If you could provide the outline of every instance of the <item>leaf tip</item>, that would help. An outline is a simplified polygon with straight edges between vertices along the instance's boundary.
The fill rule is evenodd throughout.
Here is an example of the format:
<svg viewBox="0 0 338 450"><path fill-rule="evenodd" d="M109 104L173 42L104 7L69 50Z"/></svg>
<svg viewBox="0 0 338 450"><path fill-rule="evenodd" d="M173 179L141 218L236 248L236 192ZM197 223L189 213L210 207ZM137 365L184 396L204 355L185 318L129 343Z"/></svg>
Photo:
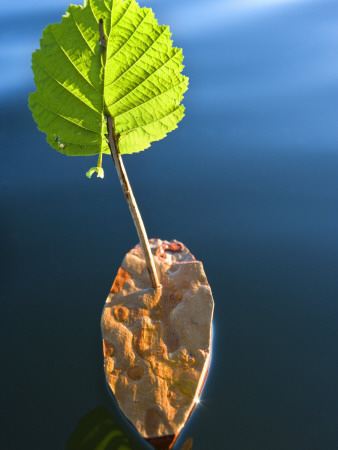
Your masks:
<svg viewBox="0 0 338 450"><path fill-rule="evenodd" d="M102 178L103 180L104 176L104 171L102 167L92 167L86 172L86 176L89 178L91 178L94 173L97 172L97 177Z"/></svg>

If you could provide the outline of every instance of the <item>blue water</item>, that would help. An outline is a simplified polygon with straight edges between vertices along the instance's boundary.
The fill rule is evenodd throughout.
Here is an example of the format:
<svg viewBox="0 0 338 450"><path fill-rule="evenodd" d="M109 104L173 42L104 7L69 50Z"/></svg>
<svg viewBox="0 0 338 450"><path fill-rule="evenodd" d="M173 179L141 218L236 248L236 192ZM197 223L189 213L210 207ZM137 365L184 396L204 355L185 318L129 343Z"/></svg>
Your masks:
<svg viewBox="0 0 338 450"><path fill-rule="evenodd" d="M125 162L150 237L182 240L204 265L216 301L212 366L202 398L181 437L194 436L194 450L336 450L338 446L337 330L338 308L338 199L338 4L336 0L228 0L203 2L199 0L143 1L153 7L160 22L170 24L175 45L183 47L190 85L185 97L186 115L178 129L143 153L125 157ZM138 241L110 157L104 158L105 180L87 179L84 174L97 158L68 158L50 148L36 126L27 107L27 96L34 88L29 59L46 24L58 21L68 4L65 0L18 2L1 5L0 29L1 219L1 338L3 362L1 372L2 433L0 447L8 450L65 449L67 440L82 416L98 406L104 405L125 426L106 390L103 374L99 323L102 306L124 254Z"/></svg>

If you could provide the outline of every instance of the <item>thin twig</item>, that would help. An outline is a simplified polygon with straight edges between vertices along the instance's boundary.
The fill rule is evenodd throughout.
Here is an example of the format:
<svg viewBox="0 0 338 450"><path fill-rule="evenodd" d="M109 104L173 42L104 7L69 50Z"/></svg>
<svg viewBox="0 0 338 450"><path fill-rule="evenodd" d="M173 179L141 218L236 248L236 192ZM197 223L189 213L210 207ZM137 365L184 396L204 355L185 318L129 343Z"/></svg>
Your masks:
<svg viewBox="0 0 338 450"><path fill-rule="evenodd" d="M104 33L103 24L103 18L99 19L99 27L100 39L100 43L101 47L106 48L106 37Z"/></svg>
<svg viewBox="0 0 338 450"><path fill-rule="evenodd" d="M154 289L160 288L160 285L153 256L151 252L150 246L146 231L143 223L142 218L135 200L120 153L118 152L113 129L113 118L109 116L107 117L108 141L109 147L126 200L128 204L143 250L151 282Z"/></svg>
<svg viewBox="0 0 338 450"><path fill-rule="evenodd" d="M135 198L133 194L121 156L118 150L118 147L114 131L113 122L113 118L108 115L107 120L107 127L108 133L107 137L110 150L116 170L126 199L140 240L150 278L153 289L157 289L161 287L157 273L153 256L151 252L150 246L146 231ZM106 37L104 33L103 23L103 19L100 17L99 24L100 44L104 52L106 50ZM106 51L104 53L106 58Z"/></svg>

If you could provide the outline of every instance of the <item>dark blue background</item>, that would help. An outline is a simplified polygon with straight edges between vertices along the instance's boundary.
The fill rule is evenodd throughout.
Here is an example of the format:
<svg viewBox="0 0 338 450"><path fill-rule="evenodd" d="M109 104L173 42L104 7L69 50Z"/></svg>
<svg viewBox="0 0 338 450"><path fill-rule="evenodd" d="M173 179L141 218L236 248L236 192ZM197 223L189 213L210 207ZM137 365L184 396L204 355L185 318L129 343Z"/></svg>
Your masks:
<svg viewBox="0 0 338 450"><path fill-rule="evenodd" d="M204 265L215 299L214 339L212 367L200 402L182 435L194 437L194 449L257 450L336 450L338 446L338 397L337 386L338 252L337 213L338 165L338 3L334 0L187 0L143 1L153 7L160 22L171 25L175 45L183 47L190 86L185 98L186 114L178 129L143 153L124 157L125 163L150 237L181 240ZM82 415L102 404L118 417L104 383L99 323L102 306L124 254L137 243L137 237L110 158L104 157L105 180L85 178L85 171L96 163L96 158L68 158L50 148L36 126L27 107L27 97L34 88L29 60L45 25L59 20L69 3L64 0L30 2L16 1L2 5L0 23L1 93L1 340L2 352L1 376L2 448L8 450L64 449L68 438Z"/></svg>

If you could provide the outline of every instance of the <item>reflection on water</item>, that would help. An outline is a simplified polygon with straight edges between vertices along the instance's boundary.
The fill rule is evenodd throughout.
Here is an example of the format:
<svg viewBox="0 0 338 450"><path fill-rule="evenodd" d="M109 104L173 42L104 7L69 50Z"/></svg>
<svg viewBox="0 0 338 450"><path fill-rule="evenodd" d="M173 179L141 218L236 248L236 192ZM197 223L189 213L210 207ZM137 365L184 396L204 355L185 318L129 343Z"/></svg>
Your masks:
<svg viewBox="0 0 338 450"><path fill-rule="evenodd" d="M250 2L186 0L143 1L154 8L161 22L170 24L175 44L183 47L190 86L185 98L186 114L178 129L143 153L124 159L150 237L181 240L204 265L216 302L212 366L202 399L181 437L195 435L194 450L210 448L232 450L337 450L338 443L336 422L338 402L336 391L337 296L338 238L337 232L338 104L338 5L336 0ZM26 449L62 450L79 418L99 404L110 408L111 400L105 389L101 351L100 316L103 304L125 252L136 244L137 238L110 158L104 158L105 180L87 180L84 174L97 158L66 158L49 148L42 133L38 132L27 107L28 92L34 89L29 59L46 24L60 20L68 1L58 0L29 3L21 1L2 5L0 35L1 211L1 319L3 368L1 375L4 438L1 447L11 450Z"/></svg>
<svg viewBox="0 0 338 450"><path fill-rule="evenodd" d="M129 439L119 427L110 414L107 409L103 407L99 407L85 415L79 422L76 428L68 440L67 450L115 450L119 449L127 450L131 450Z"/></svg>
<svg viewBox="0 0 338 450"><path fill-rule="evenodd" d="M141 437L137 440L124 430L120 426L105 407L99 407L91 411L81 418L69 439L65 450L134 450L149 448L144 442L140 445ZM180 450L191 450L193 445L193 438L189 437L180 448ZM159 450L166 450L166 447L155 447ZM174 448L178 448L176 444Z"/></svg>

